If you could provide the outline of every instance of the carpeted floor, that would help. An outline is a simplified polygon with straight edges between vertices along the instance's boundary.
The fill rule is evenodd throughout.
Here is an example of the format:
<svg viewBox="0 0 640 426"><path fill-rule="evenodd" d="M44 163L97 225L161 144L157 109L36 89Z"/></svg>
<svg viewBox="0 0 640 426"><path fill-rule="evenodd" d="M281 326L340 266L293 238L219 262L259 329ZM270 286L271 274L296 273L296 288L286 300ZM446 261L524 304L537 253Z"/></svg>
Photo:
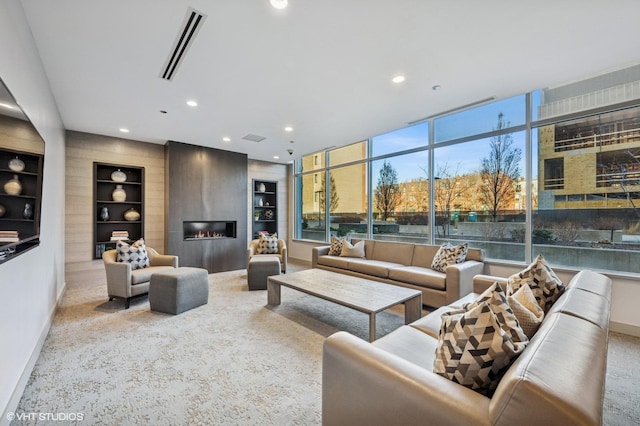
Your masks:
<svg viewBox="0 0 640 426"><path fill-rule="evenodd" d="M282 305L273 308L266 306L266 291L247 291L245 270L211 274L209 304L176 316L150 312L146 296L133 300L129 310L124 310L122 302L106 300L106 284L68 287L16 413L81 413L84 420L77 424L106 425L190 425L197 424L210 425L308 425L321 423L321 356L323 340L335 331L345 330L366 339L368 335L368 316L286 288L282 288ZM640 373L640 339L611 334L604 416L606 425L640 424L637 390ZM378 314L378 337L404 324L402 307ZM48 424L34 418L22 422L15 420L12 424Z"/></svg>

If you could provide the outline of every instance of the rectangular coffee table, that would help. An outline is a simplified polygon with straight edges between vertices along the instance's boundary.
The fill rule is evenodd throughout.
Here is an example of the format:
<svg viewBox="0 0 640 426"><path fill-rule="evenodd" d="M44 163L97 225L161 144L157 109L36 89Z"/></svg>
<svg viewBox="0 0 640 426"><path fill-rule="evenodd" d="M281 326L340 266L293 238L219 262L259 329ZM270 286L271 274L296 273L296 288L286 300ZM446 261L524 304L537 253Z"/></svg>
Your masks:
<svg viewBox="0 0 640 426"><path fill-rule="evenodd" d="M401 303L405 303L405 324L408 324L420 318L422 313L422 295L420 291L352 276L314 268L297 272L267 277L268 305L279 305L281 301L281 286L288 287L331 302L369 314L369 342L376 339L376 314Z"/></svg>

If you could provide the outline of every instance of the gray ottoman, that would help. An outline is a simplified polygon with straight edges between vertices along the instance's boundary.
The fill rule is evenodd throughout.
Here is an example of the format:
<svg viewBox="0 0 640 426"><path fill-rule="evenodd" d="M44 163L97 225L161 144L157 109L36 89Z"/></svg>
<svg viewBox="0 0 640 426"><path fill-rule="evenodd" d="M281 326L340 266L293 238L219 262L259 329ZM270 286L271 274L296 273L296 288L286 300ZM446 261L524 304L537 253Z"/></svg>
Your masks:
<svg viewBox="0 0 640 426"><path fill-rule="evenodd" d="M194 308L208 303L209 288L208 281L208 273L207 269L188 267L181 267L153 274L150 280L148 296L151 310L167 313L175 315Z"/></svg>
<svg viewBox="0 0 640 426"><path fill-rule="evenodd" d="M267 290L267 276L279 275L281 271L281 267L279 258L275 256L255 256L250 259L247 267L248 283L249 290Z"/></svg>

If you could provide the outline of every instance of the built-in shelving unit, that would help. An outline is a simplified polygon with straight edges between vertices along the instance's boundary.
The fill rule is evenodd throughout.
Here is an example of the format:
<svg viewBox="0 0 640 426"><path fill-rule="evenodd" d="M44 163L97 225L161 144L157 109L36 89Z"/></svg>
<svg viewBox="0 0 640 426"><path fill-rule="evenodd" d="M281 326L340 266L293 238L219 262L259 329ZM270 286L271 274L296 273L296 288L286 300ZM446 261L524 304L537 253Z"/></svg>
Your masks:
<svg viewBox="0 0 640 426"><path fill-rule="evenodd" d="M253 219L252 234L254 239L258 237L260 233L264 233L273 234L277 233L278 208L277 195L277 182L273 181L259 180L253 179Z"/></svg>
<svg viewBox="0 0 640 426"><path fill-rule="evenodd" d="M3 231L0 240L0 263L5 261L20 253L38 245L39 239L40 208L42 189L42 179L43 155L2 148L0 152L0 200L0 231ZM11 185L10 188L20 187L20 194L9 193L6 184L16 178L19 185ZM18 169L15 164L23 164Z"/></svg>
<svg viewBox="0 0 640 426"><path fill-rule="evenodd" d="M111 238L115 235L126 232L128 237L123 239L130 242L143 237L144 227L144 167L126 166L94 162L94 209L93 213L94 229L94 259L100 259L104 251L115 248L117 241ZM119 184L126 194L126 198L123 202L112 194ZM130 219L131 209L139 213L139 218L132 220L126 220L125 212ZM105 207L108 212L107 220L101 213ZM125 180L121 181L124 175Z"/></svg>

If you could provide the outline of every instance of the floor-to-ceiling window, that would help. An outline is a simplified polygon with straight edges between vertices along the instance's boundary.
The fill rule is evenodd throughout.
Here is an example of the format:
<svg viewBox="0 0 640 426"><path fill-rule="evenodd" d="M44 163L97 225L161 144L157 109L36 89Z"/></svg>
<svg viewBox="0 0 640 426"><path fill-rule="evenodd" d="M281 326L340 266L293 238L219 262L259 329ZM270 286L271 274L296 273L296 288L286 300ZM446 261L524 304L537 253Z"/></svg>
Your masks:
<svg viewBox="0 0 640 426"><path fill-rule="evenodd" d="M298 228L296 238L326 241L329 234L438 244L444 241L463 240L486 251L488 258L510 261L528 261L541 253L553 264L640 273L640 64L630 68L493 102L443 116L342 148L305 157L299 162L296 170Z"/></svg>

